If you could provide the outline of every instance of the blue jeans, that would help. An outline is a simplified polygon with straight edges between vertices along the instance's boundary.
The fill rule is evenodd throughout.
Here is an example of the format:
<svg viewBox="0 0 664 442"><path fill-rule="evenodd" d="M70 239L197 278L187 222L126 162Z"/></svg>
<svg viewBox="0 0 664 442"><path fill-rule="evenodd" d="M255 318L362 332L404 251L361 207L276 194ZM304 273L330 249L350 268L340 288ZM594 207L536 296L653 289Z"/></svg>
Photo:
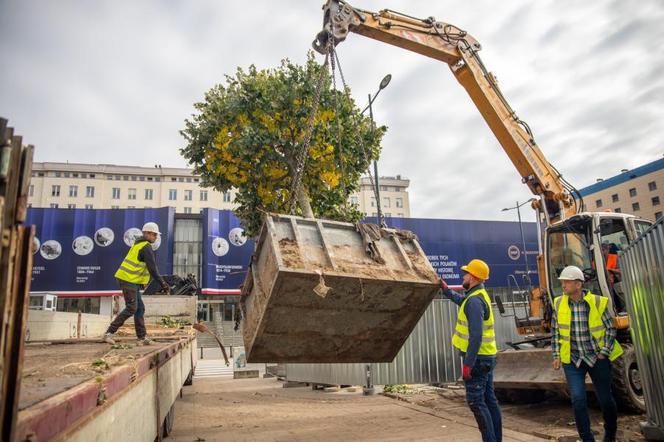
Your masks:
<svg viewBox="0 0 664 442"><path fill-rule="evenodd" d="M604 424L605 440L614 440L617 429L617 408L611 392L611 362L607 359L598 359L592 368L583 361L578 368L573 364L563 364L564 371L570 392L577 431L582 441L595 441L592 431L587 406L585 383L586 372L590 375L599 404L603 414Z"/></svg>
<svg viewBox="0 0 664 442"><path fill-rule="evenodd" d="M493 383L493 373L496 363L496 358L482 358L478 357L472 367L470 380L464 380L466 391L466 400L477 421L479 429L482 435L483 442L498 442L502 441L502 423L501 414L498 402L495 395Z"/></svg>

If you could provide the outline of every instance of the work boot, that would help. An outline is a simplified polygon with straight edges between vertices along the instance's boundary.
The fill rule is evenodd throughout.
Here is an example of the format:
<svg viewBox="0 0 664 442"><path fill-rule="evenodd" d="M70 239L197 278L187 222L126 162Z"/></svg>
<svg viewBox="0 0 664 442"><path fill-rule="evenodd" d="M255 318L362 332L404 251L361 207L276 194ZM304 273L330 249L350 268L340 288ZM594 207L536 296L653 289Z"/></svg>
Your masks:
<svg viewBox="0 0 664 442"><path fill-rule="evenodd" d="M115 344L115 340L113 338L113 334L111 333L105 333L104 337L103 338L103 342L107 343L112 345Z"/></svg>
<svg viewBox="0 0 664 442"><path fill-rule="evenodd" d="M155 343L155 341L153 341L150 339L146 337L138 340L138 345L148 346L156 344Z"/></svg>

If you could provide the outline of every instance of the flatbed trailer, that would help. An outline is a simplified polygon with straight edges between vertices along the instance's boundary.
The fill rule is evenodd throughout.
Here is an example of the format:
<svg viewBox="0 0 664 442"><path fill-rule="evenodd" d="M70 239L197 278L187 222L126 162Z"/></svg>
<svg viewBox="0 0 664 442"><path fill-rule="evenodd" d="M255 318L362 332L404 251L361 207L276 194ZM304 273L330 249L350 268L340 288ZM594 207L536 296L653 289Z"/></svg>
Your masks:
<svg viewBox="0 0 664 442"><path fill-rule="evenodd" d="M187 328L156 336L150 333L155 345L137 346L135 338L118 338L114 346L93 340L62 340L51 342L29 343L25 348L17 425L14 441L37 441L56 440L79 441L147 441L160 440L171 432L174 416L174 404L183 386L191 383L196 363L196 333Z"/></svg>

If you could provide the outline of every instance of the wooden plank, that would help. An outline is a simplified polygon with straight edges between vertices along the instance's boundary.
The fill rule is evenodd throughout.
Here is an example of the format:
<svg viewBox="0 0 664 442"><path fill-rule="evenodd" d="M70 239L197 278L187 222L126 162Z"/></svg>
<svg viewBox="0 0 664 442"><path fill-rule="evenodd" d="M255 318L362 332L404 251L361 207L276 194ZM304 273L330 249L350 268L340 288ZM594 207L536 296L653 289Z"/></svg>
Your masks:
<svg viewBox="0 0 664 442"><path fill-rule="evenodd" d="M18 243L15 267L13 278L14 311L10 325L12 333L6 341L10 346L8 350L12 356L10 366L6 368L7 383L8 387L6 391L6 408L5 421L3 425L3 430L8 437L4 439L5 433L2 440L9 440L13 434L17 423L18 409L23 362L29 300L29 293L31 280L32 256L31 249L35 231L34 226L25 227L19 226L17 230L18 236Z"/></svg>
<svg viewBox="0 0 664 442"><path fill-rule="evenodd" d="M25 222L27 216L28 198L30 184L31 180L34 149L34 145L29 145L24 149L22 149L18 192L18 197L15 215L15 219L17 223L21 223Z"/></svg>

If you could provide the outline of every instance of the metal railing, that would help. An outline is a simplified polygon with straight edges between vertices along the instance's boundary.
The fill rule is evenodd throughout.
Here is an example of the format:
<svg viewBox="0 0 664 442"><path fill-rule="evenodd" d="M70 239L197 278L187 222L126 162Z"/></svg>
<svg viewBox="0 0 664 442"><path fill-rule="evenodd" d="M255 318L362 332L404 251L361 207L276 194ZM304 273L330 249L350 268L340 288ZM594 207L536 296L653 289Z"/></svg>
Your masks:
<svg viewBox="0 0 664 442"><path fill-rule="evenodd" d="M635 242L628 247L620 257L623 277L622 285L626 295L626 301L634 347L646 404L647 422L642 423L642 430L647 439L664 440L664 357L664 219L660 218L650 229L637 238Z"/></svg>

